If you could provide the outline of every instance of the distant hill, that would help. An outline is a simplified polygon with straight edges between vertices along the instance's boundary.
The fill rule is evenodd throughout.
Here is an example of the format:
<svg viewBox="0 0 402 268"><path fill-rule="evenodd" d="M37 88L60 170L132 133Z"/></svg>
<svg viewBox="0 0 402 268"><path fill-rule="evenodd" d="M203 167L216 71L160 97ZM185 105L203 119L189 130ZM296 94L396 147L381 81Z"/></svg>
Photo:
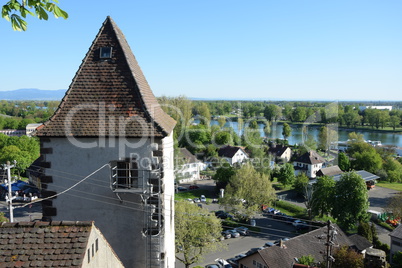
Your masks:
<svg viewBox="0 0 402 268"><path fill-rule="evenodd" d="M65 89L55 90L51 90L29 89L16 89L18 90L4 91L0 91L0 100L61 100L64 96L66 91Z"/></svg>

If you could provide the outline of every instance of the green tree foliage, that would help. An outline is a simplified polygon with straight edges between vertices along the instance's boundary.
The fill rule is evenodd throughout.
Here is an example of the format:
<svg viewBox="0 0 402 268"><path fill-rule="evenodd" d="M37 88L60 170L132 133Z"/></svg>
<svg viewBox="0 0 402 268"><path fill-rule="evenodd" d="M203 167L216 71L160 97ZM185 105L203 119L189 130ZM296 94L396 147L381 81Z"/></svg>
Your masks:
<svg viewBox="0 0 402 268"><path fill-rule="evenodd" d="M56 18L60 17L66 19L68 18L68 14L57 5L58 1L56 0L21 0L23 1L12 0L3 5L2 10L2 17L11 23L12 28L17 31L25 31L27 28L27 24L26 19L27 15L36 17L41 20L48 20L48 14L53 14Z"/></svg>
<svg viewBox="0 0 402 268"><path fill-rule="evenodd" d="M339 168L343 171L349 171L350 169L350 162L349 158L345 153L341 152L342 153L339 153L337 157L337 161Z"/></svg>
<svg viewBox="0 0 402 268"><path fill-rule="evenodd" d="M287 140L288 136L289 138L291 134L291 130L292 131L290 126L288 125L290 124L284 123L283 126L282 134L285 140Z"/></svg>
<svg viewBox="0 0 402 268"><path fill-rule="evenodd" d="M388 213L391 213L396 217L402 218L402 194L400 193L393 195L388 201L387 205L385 209Z"/></svg>
<svg viewBox="0 0 402 268"><path fill-rule="evenodd" d="M210 128L205 125L201 124L197 125L191 126L190 127L186 129L182 138L180 139L179 144L180 147L186 147L189 151L193 153L193 154L205 150L205 144L210 142L211 138Z"/></svg>
<svg viewBox="0 0 402 268"><path fill-rule="evenodd" d="M291 115L292 121L293 122L302 122L306 121L307 117L307 111L306 107L303 107L300 106L296 107L292 112L292 117Z"/></svg>
<svg viewBox="0 0 402 268"><path fill-rule="evenodd" d="M266 121L265 125L264 126L264 133L266 137L270 135L269 134L271 133L271 123L270 121Z"/></svg>
<svg viewBox="0 0 402 268"><path fill-rule="evenodd" d="M204 255L217 250L223 247L223 245L220 241L221 233L222 229L220 220L207 210L185 201L176 202L175 207L175 242L176 258L184 264L186 268L191 267L189 266L202 260Z"/></svg>
<svg viewBox="0 0 402 268"><path fill-rule="evenodd" d="M389 124L393 129L395 132L395 130L398 126L399 128L401 123L401 118L398 116L394 115L390 117Z"/></svg>
<svg viewBox="0 0 402 268"><path fill-rule="evenodd" d="M358 227L357 232L358 230L358 234L364 237L371 243L373 243L373 235L376 235L374 234L373 234L371 226L368 222L364 222L360 221ZM374 229L375 231L375 228Z"/></svg>
<svg viewBox="0 0 402 268"><path fill-rule="evenodd" d="M383 167L387 174L387 181L394 182L402 182L402 164L391 156L387 156L386 158L385 156Z"/></svg>
<svg viewBox="0 0 402 268"><path fill-rule="evenodd" d="M335 250L333 256L335 260L331 267L334 268L344 268L348 267L359 268L363 268L364 266L363 260L363 256L355 251L351 249L349 249L349 247L345 245L340 248Z"/></svg>
<svg viewBox="0 0 402 268"><path fill-rule="evenodd" d="M287 163L282 166L281 167L277 175L277 180L285 186L289 185L293 185L293 184L295 180L294 168L292 164L288 163Z"/></svg>
<svg viewBox="0 0 402 268"><path fill-rule="evenodd" d="M235 173L235 169L228 163L227 162L223 162L219 168L217 169L215 174L213 177L214 181L215 180L217 187L218 188L226 188L226 186L229 182L232 177Z"/></svg>
<svg viewBox="0 0 402 268"><path fill-rule="evenodd" d="M222 116L221 115L218 119L218 123L221 128L223 128L223 126L224 126L226 122L226 118Z"/></svg>
<svg viewBox="0 0 402 268"><path fill-rule="evenodd" d="M396 252L392 257L392 266L390 267L395 268L402 268L402 252L400 251L398 252Z"/></svg>
<svg viewBox="0 0 402 268"><path fill-rule="evenodd" d="M4 222L8 222L7 216L6 218L4 212L0 212L0 223Z"/></svg>
<svg viewBox="0 0 402 268"><path fill-rule="evenodd" d="M202 102L195 107L196 113L199 117L200 123L206 126L209 126L211 118L211 114L208 106L206 103Z"/></svg>
<svg viewBox="0 0 402 268"><path fill-rule="evenodd" d="M309 266L314 264L315 262L315 260L313 256L311 255L307 255L303 256L302 255L299 259L298 257L298 263L301 264Z"/></svg>
<svg viewBox="0 0 402 268"><path fill-rule="evenodd" d="M20 172L24 172L26 168L30 166L34 160L36 160L39 156L40 145L36 138L30 138L26 136L18 137L10 137L0 133L0 163L5 163L8 161L13 162L15 159L17 162L17 167Z"/></svg>
<svg viewBox="0 0 402 268"><path fill-rule="evenodd" d="M335 182L333 179L327 176L317 178L317 182L313 185L313 189L311 205L311 210L313 215L319 215L322 217L331 213L334 205L333 203Z"/></svg>
<svg viewBox="0 0 402 268"><path fill-rule="evenodd" d="M192 112L192 108L193 104L191 100L184 96L174 97L169 97L163 96L158 99L158 103L159 102L163 110L168 114L177 122L174 131L174 135L175 139L180 139L183 137L184 131L189 124L191 119L193 115Z"/></svg>
<svg viewBox="0 0 402 268"><path fill-rule="evenodd" d="M304 195L306 191L306 187L308 187L309 179L306 175L305 173L299 173L295 178L294 184L293 185L295 189L300 195Z"/></svg>
<svg viewBox="0 0 402 268"><path fill-rule="evenodd" d="M359 115L357 110L350 109L342 115L342 122L348 127L357 127L357 125L359 125L362 119L363 118Z"/></svg>
<svg viewBox="0 0 402 268"><path fill-rule="evenodd" d="M318 149L327 152L329 151L330 145L338 140L338 136L336 131L330 127L324 126L320 128L320 129L318 137Z"/></svg>
<svg viewBox="0 0 402 268"><path fill-rule="evenodd" d="M246 164L241 166L230 179L229 184L227 185L224 197L221 203L228 209L232 209L238 217L248 218L251 217L260 210L261 204L269 204L275 199L275 193L270 180L268 176L257 172L251 164Z"/></svg>
<svg viewBox="0 0 402 268"><path fill-rule="evenodd" d="M352 164L352 167L356 170L364 170L372 173L376 173L378 170L382 169L383 162L381 157L374 148L369 145L363 147L367 148L364 151L356 152L352 155L353 160L351 164Z"/></svg>
<svg viewBox="0 0 402 268"><path fill-rule="evenodd" d="M368 214L367 216L368 204L369 206L367 187L365 182L360 175L354 172L349 172L343 174L338 182L336 182L335 189L335 194L333 206L332 216L337 219L339 224L347 229L351 228L359 221L363 221L367 220Z"/></svg>
<svg viewBox="0 0 402 268"><path fill-rule="evenodd" d="M213 143L217 145L217 146L222 145L233 145L234 143L233 138L230 132L228 131L221 131L217 133L216 132Z"/></svg>
<svg viewBox="0 0 402 268"><path fill-rule="evenodd" d="M277 121L282 115L282 111L281 107L278 106L274 104L270 104L266 106L264 110L264 117L269 121Z"/></svg>

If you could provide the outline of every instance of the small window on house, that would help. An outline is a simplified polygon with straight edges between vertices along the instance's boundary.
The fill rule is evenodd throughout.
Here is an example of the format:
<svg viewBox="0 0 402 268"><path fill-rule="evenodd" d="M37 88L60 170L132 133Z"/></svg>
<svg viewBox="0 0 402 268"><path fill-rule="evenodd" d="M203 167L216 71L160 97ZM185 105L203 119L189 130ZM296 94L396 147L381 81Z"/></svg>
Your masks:
<svg viewBox="0 0 402 268"><path fill-rule="evenodd" d="M103 59L111 58L112 56L112 47L101 47L100 50L100 58Z"/></svg>
<svg viewBox="0 0 402 268"><path fill-rule="evenodd" d="M94 244L92 244L92 257L94 257Z"/></svg>
<svg viewBox="0 0 402 268"><path fill-rule="evenodd" d="M88 260L88 264L90 261L90 249L87 250Z"/></svg>
<svg viewBox="0 0 402 268"><path fill-rule="evenodd" d="M99 248L98 245L98 239L96 239L95 244L95 248L96 252L97 252Z"/></svg>

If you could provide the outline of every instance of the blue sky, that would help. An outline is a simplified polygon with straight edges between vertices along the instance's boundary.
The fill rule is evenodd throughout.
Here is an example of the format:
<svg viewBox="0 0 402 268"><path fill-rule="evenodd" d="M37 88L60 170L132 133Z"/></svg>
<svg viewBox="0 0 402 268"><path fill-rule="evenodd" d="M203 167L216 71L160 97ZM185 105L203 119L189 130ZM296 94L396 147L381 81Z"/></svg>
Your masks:
<svg viewBox="0 0 402 268"><path fill-rule="evenodd" d="M110 15L124 33L155 95L176 96L183 95L193 98L233 99L296 100L402 100L402 0L380 0L253 0L249 1L225 0L126 0L120 1L90 0L60 0L60 7L69 13L69 20L50 18L48 22L29 17L28 32L14 32L6 21L0 20L2 56L0 90L13 90L22 88L57 89L67 89L73 77L106 16Z"/></svg>

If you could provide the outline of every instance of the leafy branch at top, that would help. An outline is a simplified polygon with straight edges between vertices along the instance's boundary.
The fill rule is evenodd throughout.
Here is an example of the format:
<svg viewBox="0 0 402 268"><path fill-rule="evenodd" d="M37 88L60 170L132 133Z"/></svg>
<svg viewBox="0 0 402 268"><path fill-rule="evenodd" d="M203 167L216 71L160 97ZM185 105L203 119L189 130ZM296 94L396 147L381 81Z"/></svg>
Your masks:
<svg viewBox="0 0 402 268"><path fill-rule="evenodd" d="M11 0L2 6L2 17L11 23L13 30L20 31L26 31L27 25L26 19L27 15L35 16L41 20L48 20L48 13L52 13L56 18L60 17L66 19L68 18L68 13L63 10L57 5L59 1L55 0L23 0L19 1L15 0Z"/></svg>

